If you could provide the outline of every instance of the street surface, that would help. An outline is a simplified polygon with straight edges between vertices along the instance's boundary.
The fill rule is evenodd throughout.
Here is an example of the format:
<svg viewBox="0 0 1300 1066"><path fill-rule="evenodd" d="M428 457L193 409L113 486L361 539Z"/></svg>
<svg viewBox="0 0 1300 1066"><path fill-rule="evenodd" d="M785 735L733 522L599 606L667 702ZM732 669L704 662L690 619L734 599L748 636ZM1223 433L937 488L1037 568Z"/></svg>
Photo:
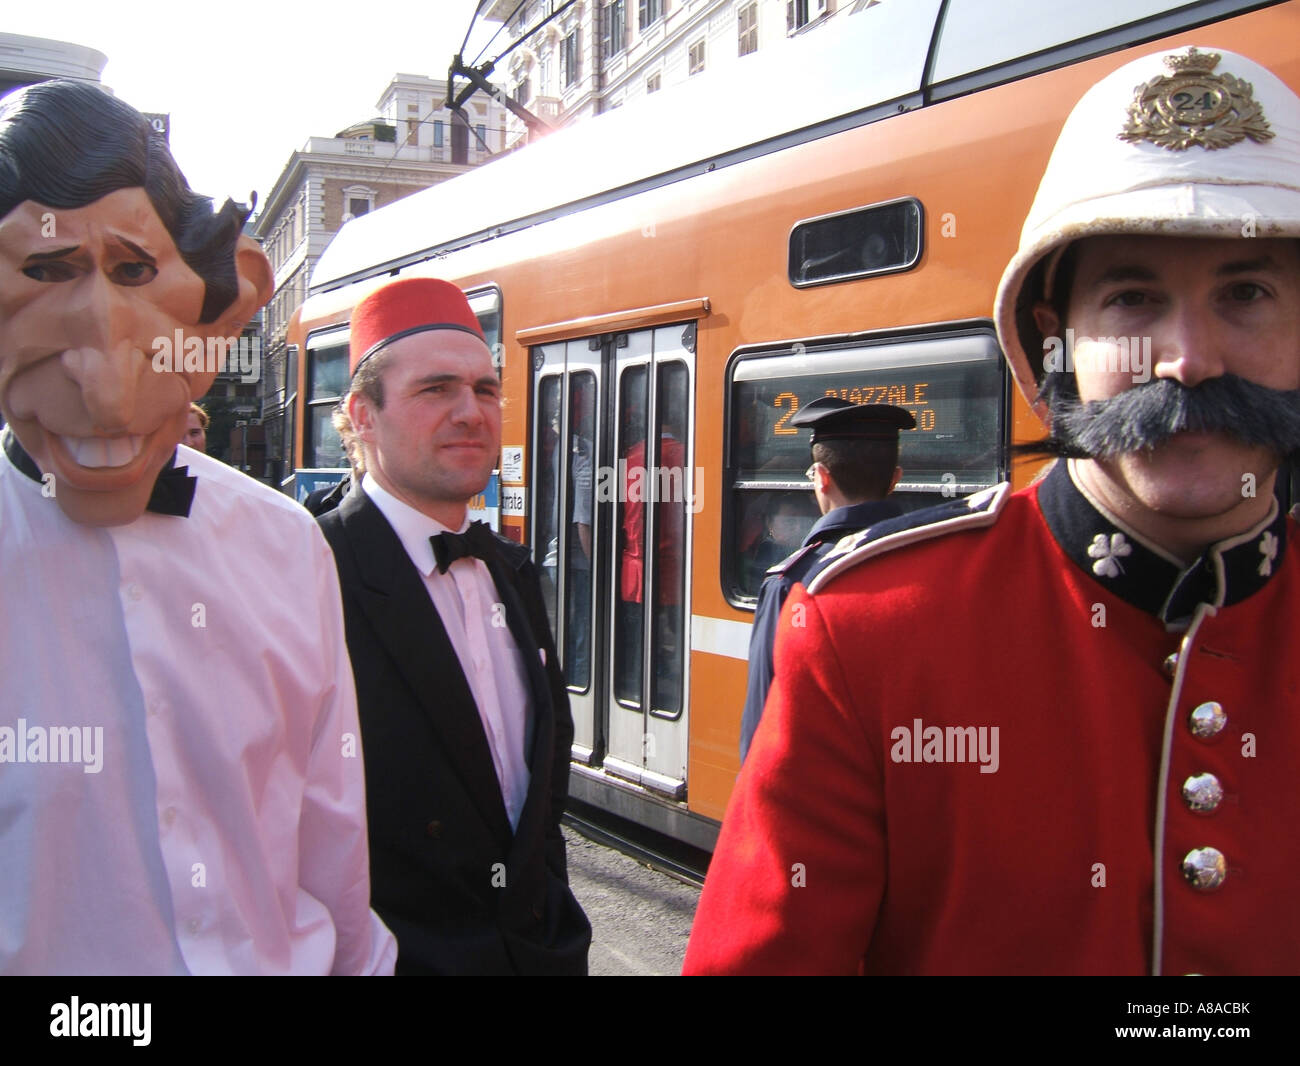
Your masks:
<svg viewBox="0 0 1300 1066"><path fill-rule="evenodd" d="M594 930L588 970L592 976L655 975L679 975L700 890L640 863L611 848L593 842L567 826L562 827L567 842L569 879L573 892L585 910Z"/></svg>

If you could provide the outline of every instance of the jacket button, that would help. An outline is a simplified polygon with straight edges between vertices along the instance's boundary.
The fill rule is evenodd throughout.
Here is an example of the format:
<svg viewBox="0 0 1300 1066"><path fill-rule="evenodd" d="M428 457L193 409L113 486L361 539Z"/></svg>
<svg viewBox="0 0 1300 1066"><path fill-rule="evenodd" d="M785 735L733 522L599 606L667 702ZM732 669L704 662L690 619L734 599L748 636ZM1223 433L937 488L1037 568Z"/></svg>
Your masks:
<svg viewBox="0 0 1300 1066"><path fill-rule="evenodd" d="M426 834L432 838L440 838L442 827L441 822L437 820L431 820L426 827Z"/></svg>
<svg viewBox="0 0 1300 1066"><path fill-rule="evenodd" d="M541 906L534 904L531 908L531 912L535 920L540 922L543 917L543 909Z"/></svg>
<svg viewBox="0 0 1300 1066"><path fill-rule="evenodd" d="M1216 890L1225 882L1227 874L1225 856L1216 848L1199 848L1188 852L1182 861L1182 871L1185 878L1194 889L1205 892Z"/></svg>
<svg viewBox="0 0 1300 1066"><path fill-rule="evenodd" d="M1162 663L1162 668L1164 672L1168 677L1173 678L1176 672L1179 657L1178 652L1175 651L1166 656Z"/></svg>
<svg viewBox="0 0 1300 1066"><path fill-rule="evenodd" d="M1215 775L1207 773L1190 776L1182 784L1182 795L1186 804L1191 811L1202 813L1209 813L1217 809L1222 800L1224 792L1220 782Z"/></svg>
<svg viewBox="0 0 1300 1066"><path fill-rule="evenodd" d="M1227 716L1220 704L1216 702L1211 701L1200 704L1189 713L1189 727L1192 734L1199 739L1207 739L1216 735L1223 729L1227 721Z"/></svg>

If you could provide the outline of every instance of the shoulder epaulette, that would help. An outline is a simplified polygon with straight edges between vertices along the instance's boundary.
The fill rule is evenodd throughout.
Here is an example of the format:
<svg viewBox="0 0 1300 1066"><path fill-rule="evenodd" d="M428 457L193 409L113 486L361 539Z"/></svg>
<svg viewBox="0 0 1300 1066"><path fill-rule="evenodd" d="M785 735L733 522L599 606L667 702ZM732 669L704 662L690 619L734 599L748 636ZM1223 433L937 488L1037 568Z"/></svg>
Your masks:
<svg viewBox="0 0 1300 1066"><path fill-rule="evenodd" d="M819 542L801 547L784 559L768 568L765 572L765 577L782 576L800 560L820 546Z"/></svg>
<svg viewBox="0 0 1300 1066"><path fill-rule="evenodd" d="M1005 482L968 496L878 522L862 532L845 537L821 560L819 568L805 579L805 587L814 594L839 575L867 560L891 551L951 533L988 527L995 523L1010 493L1010 484Z"/></svg>

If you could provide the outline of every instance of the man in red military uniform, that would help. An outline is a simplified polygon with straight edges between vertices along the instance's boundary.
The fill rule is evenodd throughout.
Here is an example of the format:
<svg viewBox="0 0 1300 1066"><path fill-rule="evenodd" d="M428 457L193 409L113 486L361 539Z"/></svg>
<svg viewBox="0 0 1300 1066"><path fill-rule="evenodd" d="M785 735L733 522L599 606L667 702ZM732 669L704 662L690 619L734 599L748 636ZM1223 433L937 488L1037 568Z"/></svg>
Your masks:
<svg viewBox="0 0 1300 1066"><path fill-rule="evenodd" d="M761 731L731 799L687 951L686 972L1051 973L1294 973L1300 926L1293 898L1300 860L1288 842L1300 817L1300 693L1286 666L1300 599L1296 531L1273 498L1278 465L1300 436L1300 99L1275 76L1241 56L1194 50L1136 60L1093 87L1067 120L997 297L998 335L1021 389L1043 417L1059 460L1043 482L1014 496L1004 486L949 505L925 525L900 521L868 533L791 596L778 627L776 678Z"/></svg>

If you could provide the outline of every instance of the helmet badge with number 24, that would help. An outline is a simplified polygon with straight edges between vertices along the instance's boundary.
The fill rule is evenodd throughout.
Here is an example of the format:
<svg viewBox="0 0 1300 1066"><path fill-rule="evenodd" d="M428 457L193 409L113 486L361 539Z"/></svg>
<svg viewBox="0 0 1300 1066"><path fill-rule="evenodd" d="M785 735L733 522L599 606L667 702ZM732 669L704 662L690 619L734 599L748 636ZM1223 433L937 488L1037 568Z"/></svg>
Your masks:
<svg viewBox="0 0 1300 1066"><path fill-rule="evenodd" d="M1155 78L1136 87L1134 100L1129 106L1127 123L1118 137L1129 142L1146 140L1166 149L1181 151L1197 146L1212 149L1227 147L1248 137L1258 144L1274 136L1260 106L1253 98L1252 84L1229 75L1213 73L1222 56L1217 53L1203 53L1192 47L1187 53L1164 56L1164 61L1173 74Z"/></svg>

